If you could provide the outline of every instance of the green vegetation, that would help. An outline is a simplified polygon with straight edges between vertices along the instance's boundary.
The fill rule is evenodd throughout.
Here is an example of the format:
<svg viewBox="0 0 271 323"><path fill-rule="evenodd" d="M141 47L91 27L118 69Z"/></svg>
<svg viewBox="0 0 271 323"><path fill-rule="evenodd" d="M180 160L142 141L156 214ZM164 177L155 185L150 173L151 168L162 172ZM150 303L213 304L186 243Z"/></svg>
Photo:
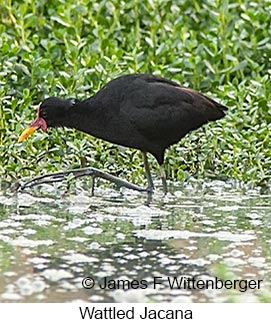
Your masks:
<svg viewBox="0 0 271 323"><path fill-rule="evenodd" d="M271 153L270 144L271 122L271 0L265 0L203 0L141 0L128 1L60 0L21 0L15 1L5 0L0 3L0 147L1 160L0 171L1 178L9 181L26 176L31 176L65 168L72 168L87 164L112 172L139 183L145 179L140 154L136 151L113 145L72 130L63 129L51 130L46 133L39 132L22 144L16 142L21 132L35 116L36 106L44 97L55 96L86 98L91 95L112 78L122 74L138 72L158 74L196 89L217 99L230 108L226 118L192 133L168 151L166 161L168 176L173 179L183 180L191 174L202 177L210 174L215 177L232 178L263 185L271 181Z"/></svg>

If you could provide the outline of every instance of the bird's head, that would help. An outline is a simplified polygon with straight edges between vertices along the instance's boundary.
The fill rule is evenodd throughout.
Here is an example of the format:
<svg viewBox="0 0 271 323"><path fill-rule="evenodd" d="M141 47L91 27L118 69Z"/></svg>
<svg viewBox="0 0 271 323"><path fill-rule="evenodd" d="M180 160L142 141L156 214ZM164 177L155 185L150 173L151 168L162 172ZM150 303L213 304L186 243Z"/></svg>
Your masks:
<svg viewBox="0 0 271 323"><path fill-rule="evenodd" d="M28 128L23 131L18 140L20 143L24 140L31 134L36 130L40 128L41 130L46 131L48 127L56 127L65 125L65 120L67 119L67 115L70 108L75 105L79 101L76 99L64 99L56 97L50 97L41 102L38 107L36 119L30 124Z"/></svg>

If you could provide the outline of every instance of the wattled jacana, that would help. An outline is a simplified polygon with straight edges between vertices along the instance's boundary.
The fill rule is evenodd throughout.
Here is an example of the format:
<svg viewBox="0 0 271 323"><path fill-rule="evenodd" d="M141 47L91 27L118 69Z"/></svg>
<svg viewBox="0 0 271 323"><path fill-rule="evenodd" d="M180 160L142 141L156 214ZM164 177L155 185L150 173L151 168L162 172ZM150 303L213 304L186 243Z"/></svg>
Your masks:
<svg viewBox="0 0 271 323"><path fill-rule="evenodd" d="M132 74L119 77L111 81L93 96L85 100L69 99L64 99L56 97L50 97L41 102L38 109L37 117L21 135L18 142L21 142L37 129L41 128L44 132L49 127L64 127L73 128L113 143L141 150L148 183L148 188L151 192L154 186L150 172L147 156L147 152L151 153L159 163L164 193L167 192L166 176L163 166L165 149L176 143L188 133L211 121L217 120L223 117L228 108L192 89L184 87L172 81L149 74Z"/></svg>

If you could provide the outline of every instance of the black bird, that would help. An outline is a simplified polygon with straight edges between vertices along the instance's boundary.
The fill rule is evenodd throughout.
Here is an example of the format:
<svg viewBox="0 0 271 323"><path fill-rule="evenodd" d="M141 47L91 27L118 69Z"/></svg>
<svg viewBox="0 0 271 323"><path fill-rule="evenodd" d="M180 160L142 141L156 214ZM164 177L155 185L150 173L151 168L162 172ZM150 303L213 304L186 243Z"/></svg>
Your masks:
<svg viewBox="0 0 271 323"><path fill-rule="evenodd" d="M146 154L151 153L159 163L164 192L167 192L166 174L163 167L165 150L171 145L176 143L188 133L211 121L217 120L223 117L227 108L208 97L192 89L182 86L175 82L149 74L132 74L119 77L111 81L93 96L85 100L69 99L64 99L56 97L50 97L41 102L38 108L37 117L21 135L18 142L22 141L38 128L46 131L48 127L64 127L73 128L113 143L141 150L148 183L148 188L151 192L154 187Z"/></svg>

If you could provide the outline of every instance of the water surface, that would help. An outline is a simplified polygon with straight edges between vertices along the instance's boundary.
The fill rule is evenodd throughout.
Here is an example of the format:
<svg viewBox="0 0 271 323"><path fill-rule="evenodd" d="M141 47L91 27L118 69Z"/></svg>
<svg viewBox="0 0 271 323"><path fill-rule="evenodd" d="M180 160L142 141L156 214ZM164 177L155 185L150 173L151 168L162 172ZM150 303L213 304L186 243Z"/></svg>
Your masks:
<svg viewBox="0 0 271 323"><path fill-rule="evenodd" d="M72 301L115 302L271 302L271 296L271 205L271 195L262 193L256 189L250 189L219 181L214 181L203 184L196 181L177 187L171 187L171 193L164 199L161 193L155 193L151 204L146 206L146 195L128 190L118 191L112 189L100 187L96 190L96 195L92 197L85 184L77 181L68 191L58 186L46 185L20 193L1 192L0 200L0 302L68 302ZM244 292L231 289L184 289L172 288L169 283L174 277L181 278L236 280L264 280L259 289L251 289ZM90 289L83 288L82 283L84 277L94 278L95 286ZM112 286L113 281L132 282L133 286L116 287ZM111 282L111 288L101 289L105 278ZM154 277L158 283L153 287Z"/></svg>

